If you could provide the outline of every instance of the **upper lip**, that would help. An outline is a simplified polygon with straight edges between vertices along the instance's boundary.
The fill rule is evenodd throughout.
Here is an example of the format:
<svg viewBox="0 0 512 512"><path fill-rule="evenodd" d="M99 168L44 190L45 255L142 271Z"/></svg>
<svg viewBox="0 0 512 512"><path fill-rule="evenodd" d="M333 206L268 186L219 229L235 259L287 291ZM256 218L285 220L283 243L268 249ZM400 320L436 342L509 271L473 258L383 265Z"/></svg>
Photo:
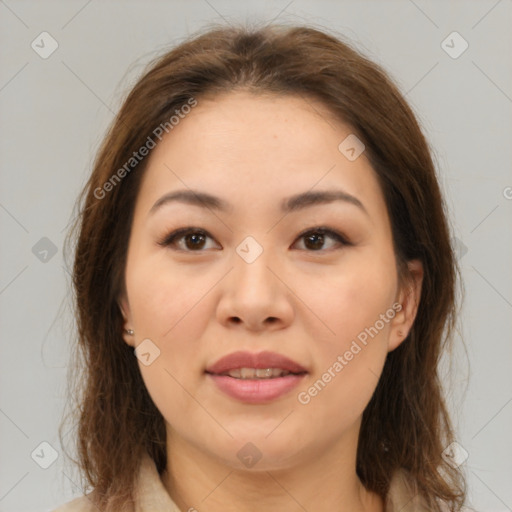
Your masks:
<svg viewBox="0 0 512 512"><path fill-rule="evenodd" d="M266 351L255 353L244 351L236 351L219 359L213 364L207 367L206 372L214 374L221 374L235 369L246 368L264 369L273 368L283 369L291 373L303 373L308 371L298 363L283 355L277 353Z"/></svg>

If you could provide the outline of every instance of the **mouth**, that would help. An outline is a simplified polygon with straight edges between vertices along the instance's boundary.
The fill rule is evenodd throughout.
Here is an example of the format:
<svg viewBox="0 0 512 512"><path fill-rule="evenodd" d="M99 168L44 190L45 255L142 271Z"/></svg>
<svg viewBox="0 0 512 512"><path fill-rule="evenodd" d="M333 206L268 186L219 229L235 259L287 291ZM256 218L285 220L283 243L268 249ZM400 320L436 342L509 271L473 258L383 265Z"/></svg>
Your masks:
<svg viewBox="0 0 512 512"><path fill-rule="evenodd" d="M233 377L232 378L245 380L256 379L272 379L282 377L289 375L299 375L307 372L299 372L297 373L286 370L279 368L240 368L238 369L233 369L218 375Z"/></svg>
<svg viewBox="0 0 512 512"><path fill-rule="evenodd" d="M248 352L235 352L220 359L206 369L205 373L215 384L218 390L238 401L251 404L257 404L268 403L291 392L308 373L304 367L283 355L271 352L252 353Z"/></svg>
<svg viewBox="0 0 512 512"><path fill-rule="evenodd" d="M273 352L266 351L255 353L244 351L237 351L222 357L214 363L206 368L206 373L221 375L226 375L232 372L240 372L229 375L235 378L267 378L278 377L281 373L286 372L296 374L307 373L306 369L298 363L284 355Z"/></svg>

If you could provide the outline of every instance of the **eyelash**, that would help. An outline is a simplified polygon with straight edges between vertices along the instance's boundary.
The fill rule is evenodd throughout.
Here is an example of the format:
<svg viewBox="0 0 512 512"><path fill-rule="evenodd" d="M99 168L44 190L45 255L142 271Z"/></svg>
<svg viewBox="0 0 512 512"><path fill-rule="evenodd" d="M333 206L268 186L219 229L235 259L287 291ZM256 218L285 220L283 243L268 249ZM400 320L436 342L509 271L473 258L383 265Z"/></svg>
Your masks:
<svg viewBox="0 0 512 512"><path fill-rule="evenodd" d="M188 227L184 228L181 228L172 232L156 243L163 247L168 247L174 245L177 239L181 239L190 234L198 234L213 239L206 231L200 228ZM342 233L327 227L321 226L313 228L309 228L298 235L297 240L303 238L309 234L317 234L326 235L338 242L342 246L349 246L353 245ZM336 248L328 250L324 249L313 250L301 249L313 253L324 252L337 249ZM205 252L205 250L173 249L176 250L180 250L184 252L199 252L197 253Z"/></svg>

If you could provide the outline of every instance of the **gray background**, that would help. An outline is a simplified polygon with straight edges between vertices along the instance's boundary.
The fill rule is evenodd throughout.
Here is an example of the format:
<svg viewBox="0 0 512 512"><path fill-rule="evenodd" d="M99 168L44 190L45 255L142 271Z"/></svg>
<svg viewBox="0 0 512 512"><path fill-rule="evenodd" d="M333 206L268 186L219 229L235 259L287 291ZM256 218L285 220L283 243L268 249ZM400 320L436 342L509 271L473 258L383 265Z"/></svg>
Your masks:
<svg viewBox="0 0 512 512"><path fill-rule="evenodd" d="M125 92L150 58L211 21L270 20L291 24L314 23L350 37L358 47L390 72L415 110L434 149L456 236L466 295L459 327L467 350L459 343L447 382L459 442L469 455L463 465L469 479L469 506L478 511L512 511L512 445L510 435L512 420L512 340L512 238L511 221L512 207L512 65L512 0L460 2L415 0L383 1L281 1L270 2L200 1L102 2L98 0L57 2L0 0L1 111L0 134L1 173L0 200L1 255L0 288L1 325L0 392L0 511L47 511L76 495L77 476L65 466L56 431L63 411L72 319L69 310L69 280L61 249L74 202L88 172L98 145ZM44 30L50 33L60 46L45 60L30 45ZM470 46L456 59L447 54L441 42L456 30ZM48 442L60 456L47 470L39 466L51 458L51 449L40 442ZM462 49L460 40L448 41L452 52Z"/></svg>

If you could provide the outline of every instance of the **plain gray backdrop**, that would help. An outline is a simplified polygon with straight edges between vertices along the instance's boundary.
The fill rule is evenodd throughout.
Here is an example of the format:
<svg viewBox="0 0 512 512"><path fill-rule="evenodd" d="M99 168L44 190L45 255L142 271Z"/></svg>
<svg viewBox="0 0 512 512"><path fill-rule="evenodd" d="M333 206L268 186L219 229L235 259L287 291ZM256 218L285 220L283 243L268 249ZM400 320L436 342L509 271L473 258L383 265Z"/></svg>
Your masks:
<svg viewBox="0 0 512 512"><path fill-rule="evenodd" d="M76 475L65 466L57 431L64 405L67 365L72 336L69 308L69 277L63 260L63 243L75 200L88 174L99 142L120 105L120 101L149 60L210 22L273 21L285 24L314 24L347 37L362 51L389 71L414 109L433 148L449 210L465 287L465 300L460 321L460 330L467 352L458 340L451 367L446 365L446 384L460 447L469 484L469 506L476 511L512 511L512 368L512 256L512 65L512 0L442 1L411 0L379 1L310 1L238 2L226 0L160 1L0 1L1 111L0 136L1 172L0 195L1 257L0 286L1 327L0 390L0 511L47 511L79 494Z"/></svg>

